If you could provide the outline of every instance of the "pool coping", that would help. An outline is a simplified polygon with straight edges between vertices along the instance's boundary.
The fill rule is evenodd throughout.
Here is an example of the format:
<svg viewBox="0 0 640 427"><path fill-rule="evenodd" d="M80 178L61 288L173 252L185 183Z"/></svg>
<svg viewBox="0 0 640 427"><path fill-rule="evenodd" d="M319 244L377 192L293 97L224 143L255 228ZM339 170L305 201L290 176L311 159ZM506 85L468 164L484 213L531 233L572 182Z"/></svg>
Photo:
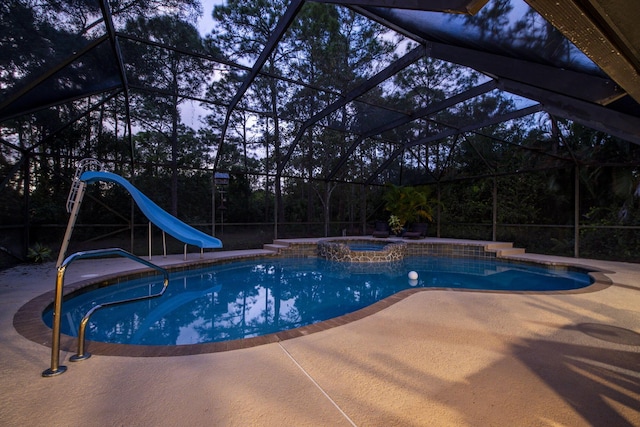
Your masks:
<svg viewBox="0 0 640 427"><path fill-rule="evenodd" d="M586 270L593 279L593 283L583 288L557 291L512 291L467 289L443 287L414 288L406 289L361 309L324 321L292 329L255 337L220 342L164 346L140 345L105 343L87 340L85 346L86 352L98 355L138 357L171 357L221 352L254 347L288 340L335 328L365 318L383 310L419 292L432 291L448 291L481 293L546 295L592 293L605 289L614 283L606 276L606 271L577 263L536 260L514 256L501 256L495 258L509 262ZM43 322L42 313L53 303L55 291L51 290L32 299L20 307L13 318L13 326L20 335L38 344L51 347L52 330ZM65 296L82 290L155 274L153 270L145 268L119 272L76 282L66 286L63 292ZM172 273L241 260L248 260L266 258L284 258L282 255L266 253L256 254L249 251L244 255L236 253L235 255L206 260L188 261L164 267ZM60 349L64 351L75 352L77 348L77 338L61 333L60 340ZM459 244L481 245L488 242L466 241ZM309 238L303 244L310 244ZM417 244L421 242L410 242Z"/></svg>

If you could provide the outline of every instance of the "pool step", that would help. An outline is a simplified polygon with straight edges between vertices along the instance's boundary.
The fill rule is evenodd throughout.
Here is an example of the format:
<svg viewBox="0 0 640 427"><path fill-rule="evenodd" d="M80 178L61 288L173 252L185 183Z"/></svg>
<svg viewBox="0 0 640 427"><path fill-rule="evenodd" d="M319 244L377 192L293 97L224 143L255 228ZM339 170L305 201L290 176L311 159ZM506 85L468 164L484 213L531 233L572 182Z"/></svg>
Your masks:
<svg viewBox="0 0 640 427"><path fill-rule="evenodd" d="M499 242L495 243L487 244L486 249L488 251L495 252L497 257L505 257L512 256L521 255L525 253L525 249L521 248L517 248L513 247L513 243L503 242Z"/></svg>
<svg viewBox="0 0 640 427"><path fill-rule="evenodd" d="M285 249L289 247L289 243L284 243L284 244L277 241L273 241L275 242L270 244L265 244L263 245L263 249L278 253L283 249Z"/></svg>
<svg viewBox="0 0 640 427"><path fill-rule="evenodd" d="M497 254L499 257L503 257L526 254L525 253L525 249L521 248L511 248L509 249L503 249L498 251Z"/></svg>

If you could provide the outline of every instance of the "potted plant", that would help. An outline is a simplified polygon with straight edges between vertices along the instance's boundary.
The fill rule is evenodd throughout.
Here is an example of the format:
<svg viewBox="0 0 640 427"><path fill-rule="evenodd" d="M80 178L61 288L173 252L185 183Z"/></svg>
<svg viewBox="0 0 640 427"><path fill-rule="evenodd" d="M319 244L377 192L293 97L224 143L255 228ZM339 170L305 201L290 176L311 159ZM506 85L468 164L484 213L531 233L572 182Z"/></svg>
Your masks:
<svg viewBox="0 0 640 427"><path fill-rule="evenodd" d="M392 214L389 218L388 223L390 228L393 233L397 235L401 235L402 231L403 231L404 225L401 221L397 216Z"/></svg>
<svg viewBox="0 0 640 427"><path fill-rule="evenodd" d="M385 203L385 209L391 213L389 220L389 224L392 230L398 234L409 223L419 222L422 220L433 221L433 207L436 202L431 196L431 188L426 186L413 187L405 186L396 186L392 184L388 184L383 198Z"/></svg>

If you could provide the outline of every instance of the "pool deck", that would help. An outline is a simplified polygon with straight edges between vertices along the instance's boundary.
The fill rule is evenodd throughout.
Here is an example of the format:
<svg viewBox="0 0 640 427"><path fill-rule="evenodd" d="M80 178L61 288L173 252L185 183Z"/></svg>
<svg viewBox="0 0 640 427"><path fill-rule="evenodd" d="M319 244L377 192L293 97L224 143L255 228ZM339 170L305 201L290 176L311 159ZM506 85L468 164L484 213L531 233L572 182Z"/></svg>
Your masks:
<svg viewBox="0 0 640 427"><path fill-rule="evenodd" d="M68 372L52 378L43 378L40 373L50 365L50 342L37 343L19 334L13 326L14 315L25 303L54 288L56 273L54 263L23 265L0 271L0 424L10 426L180 426L578 426L640 426L640 264L556 257L532 254L514 254L511 258L592 266L603 271L613 283L576 293L512 293L442 290L416 292L364 318L299 337L247 348L215 353L168 357L134 357L95 355L84 362L68 362L71 352L63 351L60 357ZM95 276L139 268L131 260L111 258L100 260L79 260L69 267L66 282L68 286ZM206 259L267 254L267 250L204 253ZM163 265L184 264L183 255L155 256L153 262ZM191 253L188 259L198 261L199 255Z"/></svg>

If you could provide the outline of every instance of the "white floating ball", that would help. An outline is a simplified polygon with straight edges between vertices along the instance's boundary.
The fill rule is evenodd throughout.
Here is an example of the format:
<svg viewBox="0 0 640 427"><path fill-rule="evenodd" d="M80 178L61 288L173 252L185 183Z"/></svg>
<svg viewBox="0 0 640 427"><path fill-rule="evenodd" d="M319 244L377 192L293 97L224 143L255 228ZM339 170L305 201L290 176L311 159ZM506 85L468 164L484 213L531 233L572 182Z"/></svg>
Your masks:
<svg viewBox="0 0 640 427"><path fill-rule="evenodd" d="M418 273L415 271L410 271L408 274L408 278L411 280L417 280L418 278Z"/></svg>

